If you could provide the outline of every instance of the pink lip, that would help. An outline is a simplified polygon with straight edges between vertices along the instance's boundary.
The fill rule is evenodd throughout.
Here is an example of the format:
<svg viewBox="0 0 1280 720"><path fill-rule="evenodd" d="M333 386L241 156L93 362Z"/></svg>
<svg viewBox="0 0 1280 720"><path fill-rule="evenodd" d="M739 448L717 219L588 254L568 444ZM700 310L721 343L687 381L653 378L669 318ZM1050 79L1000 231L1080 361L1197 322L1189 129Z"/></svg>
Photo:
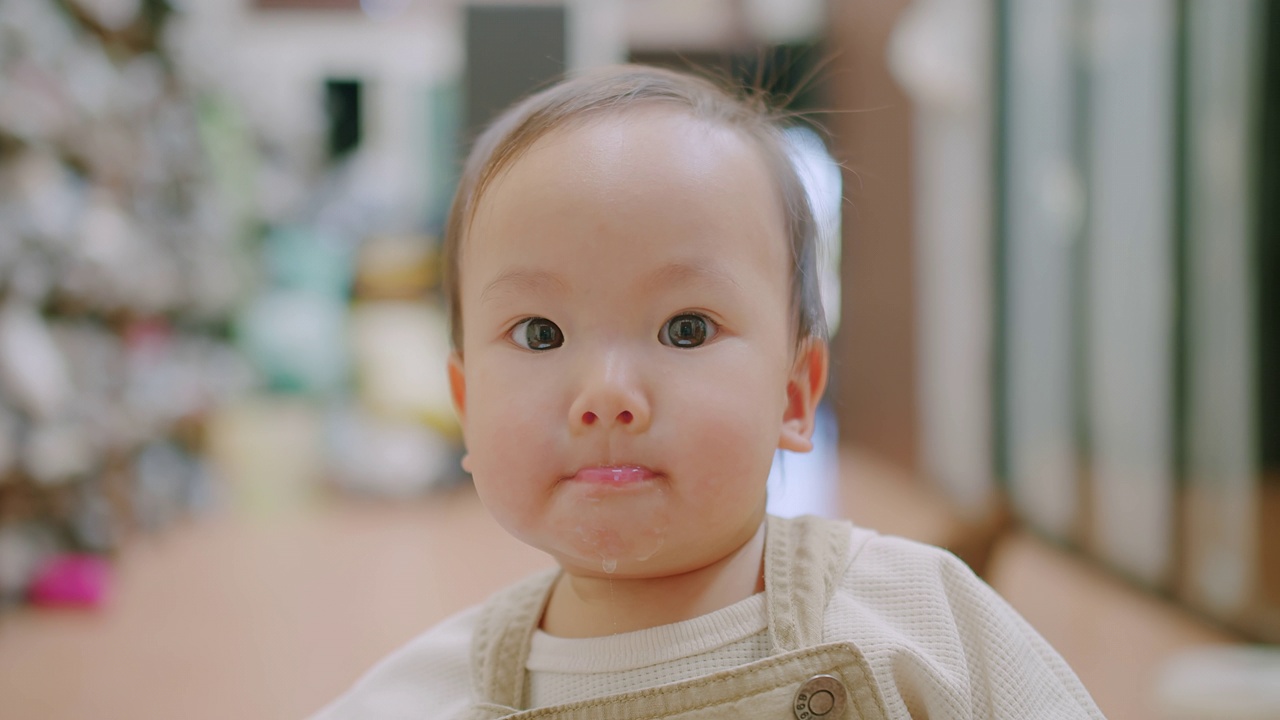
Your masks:
<svg viewBox="0 0 1280 720"><path fill-rule="evenodd" d="M581 468L570 479L575 481L611 485L625 485L654 479L656 475L653 471L643 466L624 465L622 466L598 466Z"/></svg>

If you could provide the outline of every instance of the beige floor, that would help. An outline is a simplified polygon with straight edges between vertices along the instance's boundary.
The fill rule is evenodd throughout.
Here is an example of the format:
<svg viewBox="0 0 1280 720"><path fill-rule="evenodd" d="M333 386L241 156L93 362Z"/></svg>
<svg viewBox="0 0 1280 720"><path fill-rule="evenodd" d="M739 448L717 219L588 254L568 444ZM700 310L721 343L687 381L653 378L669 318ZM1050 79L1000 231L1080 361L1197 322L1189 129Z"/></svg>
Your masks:
<svg viewBox="0 0 1280 720"><path fill-rule="evenodd" d="M466 487L431 499L401 506L350 502L306 505L264 513L227 513L191 522L131 546L118 565L114 595L108 607L96 612L18 612L0 616L0 720L274 719L303 717L349 685L369 665L425 627L549 561L500 532ZM1161 662L1183 648L1229 638L1156 600L1137 594L1086 564L1016 532L996 543L987 571L993 582L1070 661L1109 717L1154 720L1149 691ZM845 513L859 522L891 532L944 543L955 526L935 498L861 457L845 454Z"/></svg>
<svg viewBox="0 0 1280 720"><path fill-rule="evenodd" d="M187 720L301 718L349 684L361 670L433 622L482 598L509 580L548 563L544 556L509 538L492 523L468 489L409 506L338 504L291 516L206 518L174 529L148 543L132 545L120 564L110 605L100 612L21 612L0 618L0 719Z"/></svg>

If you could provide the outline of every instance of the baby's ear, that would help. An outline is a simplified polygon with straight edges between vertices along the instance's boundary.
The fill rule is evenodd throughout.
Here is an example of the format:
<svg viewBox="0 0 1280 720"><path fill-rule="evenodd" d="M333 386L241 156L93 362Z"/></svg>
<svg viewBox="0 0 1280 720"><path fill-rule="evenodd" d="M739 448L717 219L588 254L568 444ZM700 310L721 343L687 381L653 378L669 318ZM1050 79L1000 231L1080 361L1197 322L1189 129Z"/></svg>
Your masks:
<svg viewBox="0 0 1280 720"><path fill-rule="evenodd" d="M827 383L829 356L828 343L818 338L809 338L798 352L787 382L787 405L784 413L779 444L780 449L798 452L809 452L813 447L811 439L815 424L816 411Z"/></svg>
<svg viewBox="0 0 1280 720"><path fill-rule="evenodd" d="M465 425L466 397L466 384L462 358L456 350L450 353L447 366L451 395L455 410L461 424Z"/></svg>

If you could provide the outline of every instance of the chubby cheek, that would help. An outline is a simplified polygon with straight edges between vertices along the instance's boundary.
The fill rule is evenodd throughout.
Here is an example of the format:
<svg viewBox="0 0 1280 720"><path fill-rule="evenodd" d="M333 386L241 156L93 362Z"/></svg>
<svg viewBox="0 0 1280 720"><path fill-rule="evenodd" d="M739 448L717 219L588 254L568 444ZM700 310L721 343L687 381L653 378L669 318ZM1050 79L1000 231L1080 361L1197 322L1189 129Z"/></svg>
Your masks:
<svg viewBox="0 0 1280 720"><path fill-rule="evenodd" d="M563 470L555 464L561 453L560 446L561 426L549 415L556 404L544 385L515 381L499 372L484 374L482 370L468 380L469 387L479 390L469 395L466 440L472 474L478 495L494 517L510 532L518 537L525 535L551 485Z"/></svg>
<svg viewBox="0 0 1280 720"><path fill-rule="evenodd" d="M680 443L684 468L690 481L679 490L687 494L691 506L699 508L750 508L763 501L765 483L777 444L783 407L778 399L759 393L726 393L722 384L700 384L686 389L681 398ZM738 387L765 387L777 383L776 379L758 372L741 372ZM732 513L724 513L724 522L733 522ZM719 391L699 392L694 389L700 387ZM779 386L777 396L782 397L785 387Z"/></svg>
<svg viewBox="0 0 1280 720"><path fill-rule="evenodd" d="M743 492L748 490L748 484L758 479L762 488L773 457L770 441L776 444L776 431L770 432L762 422L751 422L751 415L744 414L707 415L700 424L693 426L684 434L683 443L687 448L686 471L696 482L691 483L689 490L699 494L699 506L714 507L720 502L740 503Z"/></svg>

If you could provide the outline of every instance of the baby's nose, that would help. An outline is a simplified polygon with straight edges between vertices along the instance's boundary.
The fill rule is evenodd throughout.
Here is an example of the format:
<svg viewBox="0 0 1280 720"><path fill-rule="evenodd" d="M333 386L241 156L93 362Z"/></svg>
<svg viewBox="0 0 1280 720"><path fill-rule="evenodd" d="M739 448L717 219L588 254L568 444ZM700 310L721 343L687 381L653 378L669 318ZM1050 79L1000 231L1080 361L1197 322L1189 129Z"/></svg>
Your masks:
<svg viewBox="0 0 1280 720"><path fill-rule="evenodd" d="M647 429L650 419L650 402L639 378L616 362L600 368L599 372L586 374L570 408L568 421L576 432L606 429L625 429L629 432L641 432Z"/></svg>
<svg viewBox="0 0 1280 720"><path fill-rule="evenodd" d="M616 421L620 424L627 425L633 422L634 416L632 412L628 410L623 410L616 415ZM598 416L593 411L588 411L583 414L582 421L584 425L592 425L598 420Z"/></svg>

